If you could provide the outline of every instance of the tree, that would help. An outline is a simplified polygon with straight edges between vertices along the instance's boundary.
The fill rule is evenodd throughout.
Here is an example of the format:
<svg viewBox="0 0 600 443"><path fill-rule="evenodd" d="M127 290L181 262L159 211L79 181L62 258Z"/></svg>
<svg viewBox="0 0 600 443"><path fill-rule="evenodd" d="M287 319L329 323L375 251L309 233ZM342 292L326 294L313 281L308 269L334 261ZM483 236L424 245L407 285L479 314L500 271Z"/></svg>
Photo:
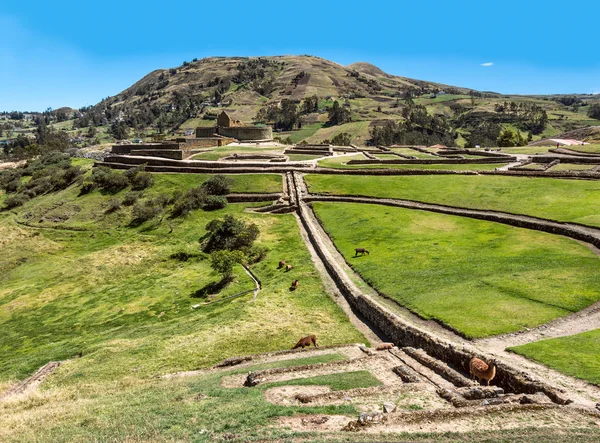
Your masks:
<svg viewBox="0 0 600 443"><path fill-rule="evenodd" d="M337 100L333 102L333 106L329 109L328 114L328 124L333 126L334 125L340 125L351 121L350 114L349 110L348 110L347 106L341 106Z"/></svg>
<svg viewBox="0 0 600 443"><path fill-rule="evenodd" d="M210 266L221 275L223 280L230 279L234 266L239 263L244 263L246 260L246 256L242 251L238 250L231 251L227 250L219 250L211 253L211 261Z"/></svg>
<svg viewBox="0 0 600 443"><path fill-rule="evenodd" d="M243 221L238 219L231 215L226 215L223 220L215 219L211 221L206 225L207 237L204 243L204 252L212 252L218 250L227 250L231 251L236 250L249 251L258 236L259 232L258 227L254 224L248 224Z"/></svg>
<svg viewBox="0 0 600 443"><path fill-rule="evenodd" d="M123 121L117 121L113 122L109 130L110 134L116 139L118 140L122 140L127 138L129 133L129 128L125 122Z"/></svg>
<svg viewBox="0 0 600 443"><path fill-rule="evenodd" d="M588 113L587 115L591 118L600 120L600 104L594 104L589 108Z"/></svg>
<svg viewBox="0 0 600 443"><path fill-rule="evenodd" d="M501 133L497 140L497 145L501 147L512 147L516 145L516 141L515 134L509 129L504 129Z"/></svg>
<svg viewBox="0 0 600 443"><path fill-rule="evenodd" d="M338 134L331 139L331 144L338 146L348 146L351 144L352 140L352 135L348 133L344 132Z"/></svg>

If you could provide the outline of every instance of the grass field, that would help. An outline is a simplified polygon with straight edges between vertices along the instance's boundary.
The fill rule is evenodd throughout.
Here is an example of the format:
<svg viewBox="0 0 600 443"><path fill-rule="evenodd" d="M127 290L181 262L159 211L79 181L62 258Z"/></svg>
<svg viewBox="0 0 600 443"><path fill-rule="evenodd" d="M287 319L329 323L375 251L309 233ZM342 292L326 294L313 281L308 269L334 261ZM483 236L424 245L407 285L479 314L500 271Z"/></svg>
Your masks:
<svg viewBox="0 0 600 443"><path fill-rule="evenodd" d="M555 172L558 171L590 171L594 168L598 166L593 164L575 164L561 163L549 169L549 171ZM600 158L599 163L600 165Z"/></svg>
<svg viewBox="0 0 600 443"><path fill-rule="evenodd" d="M563 148L568 149L574 151L585 153L589 153L600 154L600 144L591 144L587 145L582 145L566 146Z"/></svg>
<svg viewBox="0 0 600 443"><path fill-rule="evenodd" d="M305 177L311 192L345 195L359 195L405 199L469 208L497 210L595 226L600 226L600 182L592 181L494 176L391 176L387 177L365 176L309 175Z"/></svg>
<svg viewBox="0 0 600 443"><path fill-rule="evenodd" d="M493 170L504 165L500 163L492 164L421 164L417 163L411 164L354 164L348 165L347 162L352 159L364 159L361 153L361 156L336 157L329 159L321 160L317 163L321 167L341 169L393 169L412 170L412 169L421 170Z"/></svg>
<svg viewBox="0 0 600 443"><path fill-rule="evenodd" d="M544 340L509 349L561 372L583 379L600 386L600 329L592 331L565 337Z"/></svg>
<svg viewBox="0 0 600 443"><path fill-rule="evenodd" d="M282 178L280 174L224 174L232 181L231 192L236 193L273 193L282 192ZM153 174L154 179L153 192L172 192L175 188L184 191L190 188L199 186L211 176L210 174L183 174L176 173L172 174Z"/></svg>
<svg viewBox="0 0 600 443"><path fill-rule="evenodd" d="M316 123L308 125L304 125L303 128L295 131L283 132L275 135L282 138L290 137L293 143L297 143L303 140L307 139L312 136L323 127L323 123Z"/></svg>
<svg viewBox="0 0 600 443"><path fill-rule="evenodd" d="M0 212L0 235L3 253L0 259L0 323L3 333L0 339L0 383L23 378L48 361L68 359L81 351L85 354L61 372L60 384L116 380L121 377L146 377L175 370L203 367L228 356L290 347L301 336L315 332L324 344L365 341L328 297L299 235L296 220L291 216L274 216L243 213L244 205L230 205L225 209L212 212L195 211L186 219L151 220L136 228L129 227L130 207L107 213L108 200L114 197L96 192L79 197L79 189L74 186L64 191L34 199L16 212ZM220 280L197 245L207 222L225 214L233 214L256 223L261 231L260 244L270 249L266 259L252 266L264 287L255 301L251 294L231 301L204 306L206 299L196 297ZM253 287L253 283L240 268L235 271L235 281L219 295L236 293ZM156 176L157 187L145 192L149 195L171 189L168 182L180 184L174 175ZM276 263L283 258L294 264L294 271L286 274L276 271ZM185 263L170 257L177 252L191 253L191 259ZM287 288L295 277L302 282L301 288L292 294ZM281 189L281 177L273 174L274 182L269 182ZM34 220L34 228L20 225ZM202 180L197 176L187 175L192 180ZM239 176L251 181L252 176Z"/></svg>
<svg viewBox="0 0 600 443"><path fill-rule="evenodd" d="M221 147L216 147L210 150L194 155L191 159L198 160L214 161L219 159L236 153L241 154L282 154L284 148L280 148L271 146L267 146L260 148L245 146L225 146Z"/></svg>
<svg viewBox="0 0 600 443"><path fill-rule="evenodd" d="M480 337L515 331L544 323L553 319L582 309L600 298L599 282L600 260L586 247L563 237L473 219L374 205L314 202L315 211L346 260L374 287L425 318L434 318L470 337ZM371 255L353 257L355 247L366 247Z"/></svg>
<svg viewBox="0 0 600 443"><path fill-rule="evenodd" d="M436 157L435 155L429 154L416 150L408 148L390 148L392 151L402 155L411 156L421 159L435 159Z"/></svg>

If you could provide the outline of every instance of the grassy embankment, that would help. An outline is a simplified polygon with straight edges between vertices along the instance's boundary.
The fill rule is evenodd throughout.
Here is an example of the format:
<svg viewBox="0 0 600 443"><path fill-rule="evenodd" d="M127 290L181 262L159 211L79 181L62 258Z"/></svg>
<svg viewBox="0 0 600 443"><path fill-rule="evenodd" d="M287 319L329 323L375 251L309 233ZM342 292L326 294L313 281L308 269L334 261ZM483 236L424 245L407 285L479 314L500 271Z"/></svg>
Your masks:
<svg viewBox="0 0 600 443"><path fill-rule="evenodd" d="M485 209L503 211L595 226L600 226L600 182L594 181L496 176L391 176L387 177L365 176L309 175L305 177L311 192L325 193L337 195L358 195L404 199L476 209Z"/></svg>
<svg viewBox="0 0 600 443"><path fill-rule="evenodd" d="M544 340L512 348L510 350L542 363L561 372L583 379L600 386L600 328L576 335Z"/></svg>
<svg viewBox="0 0 600 443"><path fill-rule="evenodd" d="M593 252L576 242L559 236L472 219L376 205L314 202L315 210L337 247L351 265L372 286L425 318L434 318L470 337L481 337L529 328L581 309L600 299L599 277L600 262ZM355 247L366 247L372 254L354 258Z"/></svg>

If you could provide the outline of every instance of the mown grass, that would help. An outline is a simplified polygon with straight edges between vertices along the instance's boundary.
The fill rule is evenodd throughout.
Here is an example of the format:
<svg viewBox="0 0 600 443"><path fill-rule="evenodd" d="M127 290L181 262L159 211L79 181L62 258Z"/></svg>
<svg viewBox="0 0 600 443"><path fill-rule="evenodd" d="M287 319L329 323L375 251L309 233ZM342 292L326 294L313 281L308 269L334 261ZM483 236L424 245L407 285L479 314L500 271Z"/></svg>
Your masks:
<svg viewBox="0 0 600 443"><path fill-rule="evenodd" d="M542 363L547 366L569 375L583 379L600 386L600 329L590 331L570 336L544 340L512 348L510 350Z"/></svg>
<svg viewBox="0 0 600 443"><path fill-rule="evenodd" d="M282 191L282 178L280 174L225 174L231 181L230 191L234 193L276 193ZM213 175L207 174L176 174L153 174L154 180L154 184L152 188L153 192L171 192L176 189L183 191L200 185Z"/></svg>
<svg viewBox="0 0 600 443"><path fill-rule="evenodd" d="M359 160L366 158L361 154L354 156L340 156L321 160L317 163L320 167L340 169L388 169L417 170L493 170L505 165L496 163L494 164L421 164L417 163L407 164L347 164L347 162L354 159Z"/></svg>
<svg viewBox="0 0 600 443"><path fill-rule="evenodd" d="M561 163L557 165L548 170L555 172L556 171L590 171L598 165L592 164L575 164ZM599 163L600 165L600 158Z"/></svg>
<svg viewBox="0 0 600 443"><path fill-rule="evenodd" d="M591 153L600 154L600 144L590 144L586 145L580 145L566 146L563 148L568 149L574 151L585 153Z"/></svg>
<svg viewBox="0 0 600 443"><path fill-rule="evenodd" d="M367 370L360 371L337 373L290 380L265 384L265 387L273 387L291 385L299 386L320 385L330 386L333 391L346 390L356 388L363 388L379 386L383 384Z"/></svg>
<svg viewBox="0 0 600 443"><path fill-rule="evenodd" d="M232 155L236 153L241 154L282 154L284 148L280 148L272 146L259 147L241 146L224 146L222 147L216 147L208 151L197 154L192 157L195 160L215 161L228 156Z"/></svg>
<svg viewBox="0 0 600 443"><path fill-rule="evenodd" d="M469 208L497 210L595 226L600 226L600 182L596 181L495 176L391 176L387 177L365 176L309 175L305 177L311 192L345 195L358 195L404 199Z"/></svg>
<svg viewBox="0 0 600 443"><path fill-rule="evenodd" d="M370 285L425 318L434 318L469 337L481 337L515 331L545 323L553 319L581 309L600 299L599 282L600 261L588 248L563 237L473 219L374 205L314 202L315 211L338 248L353 268L357 270ZM366 247L371 255L354 257L355 247Z"/></svg>

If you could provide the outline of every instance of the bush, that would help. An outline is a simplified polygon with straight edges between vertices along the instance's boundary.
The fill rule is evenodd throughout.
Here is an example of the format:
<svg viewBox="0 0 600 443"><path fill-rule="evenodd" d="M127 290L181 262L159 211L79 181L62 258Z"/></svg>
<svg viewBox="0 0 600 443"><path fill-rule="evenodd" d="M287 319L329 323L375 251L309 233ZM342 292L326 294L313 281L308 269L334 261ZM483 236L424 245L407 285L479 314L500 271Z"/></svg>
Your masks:
<svg viewBox="0 0 600 443"><path fill-rule="evenodd" d="M121 200L117 198L113 198L108 201L108 205L107 212L113 212L118 211L121 207Z"/></svg>
<svg viewBox="0 0 600 443"><path fill-rule="evenodd" d="M221 209L227 206L228 202L226 197L221 195L207 195L204 200L202 207L205 210L214 210Z"/></svg>
<svg viewBox="0 0 600 443"><path fill-rule="evenodd" d="M97 186L97 187L110 193L116 193L124 189L129 186L129 181L126 175L112 170L106 167L99 167L94 169L93 168L91 179Z"/></svg>
<svg viewBox="0 0 600 443"><path fill-rule="evenodd" d="M212 195L225 195L229 193L232 182L229 178L223 175L215 175L206 181L207 182L202 183L201 187L207 194Z"/></svg>
<svg viewBox="0 0 600 443"><path fill-rule="evenodd" d="M137 201L133 206L132 213L133 219L131 225L138 225L155 217L162 211L162 207L155 205L152 201L146 200L148 201Z"/></svg>
<svg viewBox="0 0 600 443"><path fill-rule="evenodd" d="M130 191L125 194L123 198L122 204L125 206L130 206L134 204L142 195L142 194L143 193L139 192Z"/></svg>
<svg viewBox="0 0 600 443"><path fill-rule="evenodd" d="M130 181L133 190L143 190L148 188L153 185L153 178L151 173L147 172L140 172L133 177Z"/></svg>
<svg viewBox="0 0 600 443"><path fill-rule="evenodd" d="M16 207L21 206L26 203L29 199L30 198L26 195L21 193L13 196L7 197L4 203L5 207L5 209L11 209Z"/></svg>

